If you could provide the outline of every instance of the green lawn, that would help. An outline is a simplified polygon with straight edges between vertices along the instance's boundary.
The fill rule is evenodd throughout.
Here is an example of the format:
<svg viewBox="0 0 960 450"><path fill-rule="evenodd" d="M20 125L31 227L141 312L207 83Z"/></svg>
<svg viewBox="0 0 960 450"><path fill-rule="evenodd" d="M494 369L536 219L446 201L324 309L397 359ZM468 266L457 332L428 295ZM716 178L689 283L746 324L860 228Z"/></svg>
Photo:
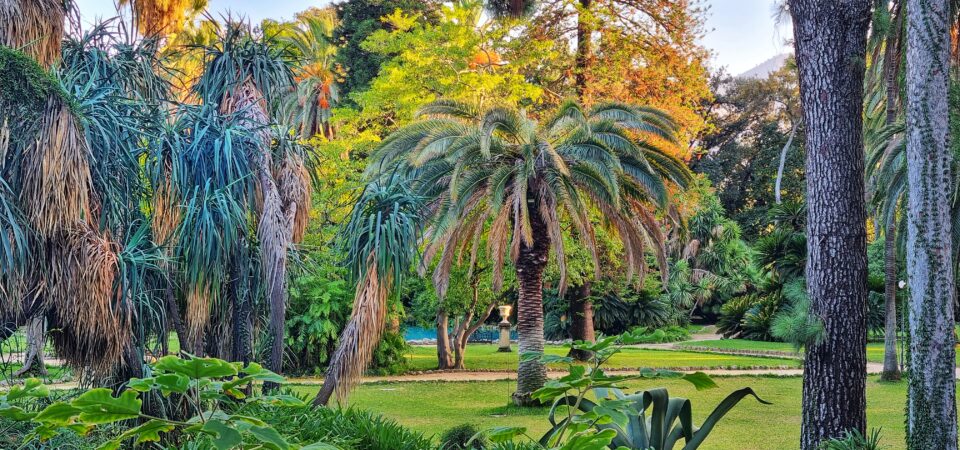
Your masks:
<svg viewBox="0 0 960 450"><path fill-rule="evenodd" d="M759 367L800 367L799 361L790 359L762 357L753 357L681 351L626 348L606 365L611 368L724 368L735 367L742 368ZM514 346L514 353L497 353L497 344L468 344L466 356L466 368L476 370L497 370L510 371L516 369L519 357ZM431 370L437 368L436 346L416 346L406 355L412 370ZM557 345L548 345L546 349L547 354L564 355L568 349ZM556 368L564 368L561 364Z"/></svg>
<svg viewBox="0 0 960 450"><path fill-rule="evenodd" d="M694 348L705 348L721 350L771 351L776 352L796 352L792 344L777 342L754 341L742 339L725 339L723 340L713 340L707 341L687 342L678 344L679 347ZM870 362L882 363L884 354L883 343L875 342L867 343L867 360ZM960 346L958 346L957 365L960 366Z"/></svg>
<svg viewBox="0 0 960 450"><path fill-rule="evenodd" d="M482 428L498 426L524 426L537 438L547 429L547 408L518 408L507 405L509 395L515 388L515 381L495 382L426 382L369 384L360 386L351 396L350 405L381 414L417 431L430 435L439 434L450 427L464 423L472 423ZM719 389L696 392L688 383L678 380L648 380L632 382L628 386L633 389L666 386L672 394L693 399L695 420L702 420L727 393L745 386L753 387L763 399L774 403L768 406L749 399L742 402L722 420L701 450L763 450L797 448L801 417L801 393L802 379L798 377L715 377ZM877 376L868 379L868 427L882 427L885 449L903 448L903 420L906 383L879 383ZM318 387L296 386L295 391L313 395Z"/></svg>

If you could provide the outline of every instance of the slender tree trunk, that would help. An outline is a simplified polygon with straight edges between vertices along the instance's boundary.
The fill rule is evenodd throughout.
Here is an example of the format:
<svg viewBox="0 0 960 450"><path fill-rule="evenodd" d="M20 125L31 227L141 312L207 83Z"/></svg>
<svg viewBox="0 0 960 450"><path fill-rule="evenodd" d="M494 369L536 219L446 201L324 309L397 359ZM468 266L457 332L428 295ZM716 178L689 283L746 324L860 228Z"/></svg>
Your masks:
<svg viewBox="0 0 960 450"><path fill-rule="evenodd" d="M465 369L465 351L469 338L488 318L496 306L496 303L491 303L483 313L479 315L471 325L473 318L472 311L465 319L462 326L458 330L456 335L454 352L455 356L454 367L457 369ZM475 309L476 301L473 305ZM471 311L475 310L471 307Z"/></svg>
<svg viewBox="0 0 960 450"><path fill-rule="evenodd" d="M449 316L445 310L439 309L437 316L437 325L436 329L437 335L437 346L438 368L442 370L453 368L453 357L451 353L451 346L449 336Z"/></svg>
<svg viewBox="0 0 960 450"><path fill-rule="evenodd" d="M884 237L885 254L884 258L885 280L885 311L884 362L881 380L894 381L901 378L897 357L897 326L896 293L897 286L896 253L896 241L895 236L896 230L895 221L891 220L886 229Z"/></svg>
<svg viewBox="0 0 960 450"><path fill-rule="evenodd" d="M22 367L14 373L15 378L22 376L33 370L43 376L47 375L43 355L47 329L46 322L46 318L42 315L35 315L30 321L26 328L26 340L27 346L23 361Z"/></svg>
<svg viewBox="0 0 960 450"><path fill-rule="evenodd" d="M589 78L590 63L592 56L592 35L593 31L592 22L589 11L594 0L579 0L580 6L580 10L577 17L577 43L575 63L575 86L576 94L581 103L586 103L586 95Z"/></svg>
<svg viewBox="0 0 960 450"><path fill-rule="evenodd" d="M823 322L823 340L807 345L803 384L801 450L817 450L822 440L839 436L850 429L865 433L866 323L867 273L864 180L864 150L862 126L863 87L867 29L870 19L871 0L790 0L789 5L793 19L801 98L806 129L806 165L808 213L807 246L807 287L811 302L811 315Z"/></svg>
<svg viewBox="0 0 960 450"><path fill-rule="evenodd" d="M543 354L545 341L543 327L544 322L542 294L543 286L543 275L548 259L549 244L547 228L537 208L530 207L530 221L533 233L533 242L530 247L521 240L518 258L515 264L519 291L517 317L520 362L518 366L517 390L512 396L516 405L525 406L539 404L530 397L533 392L544 386L547 377L545 364L538 360L524 360L523 355L528 353Z"/></svg>
<svg viewBox="0 0 960 450"><path fill-rule="evenodd" d="M788 152L791 147L797 132L798 124L793 124L787 141L781 151L777 175L775 182L775 200L776 204L781 204L781 186Z"/></svg>
<svg viewBox="0 0 960 450"><path fill-rule="evenodd" d="M949 144L949 74L952 12L948 0L907 0L907 175L908 179L906 259L911 298L909 319L910 339L907 433L907 445L910 450L931 449L953 450L958 448L955 369L954 300L956 292L952 256L951 211L952 181L952 156Z"/></svg>
<svg viewBox="0 0 960 450"><path fill-rule="evenodd" d="M184 325L180 315L179 308L177 304L172 280L174 275L173 270L168 270L168 280L165 291L165 303L167 316L167 320L172 324L174 330L177 335L181 354L188 345L188 334L186 333ZM169 336L164 336L163 339L169 339ZM194 352L194 349L189 350Z"/></svg>
<svg viewBox="0 0 960 450"><path fill-rule="evenodd" d="M590 281L584 281L582 285L572 290L569 301L569 307L571 319L570 336L573 341L584 341L595 342L595 333L593 321L593 306L591 298L591 285ZM579 361L589 361L592 357L592 352L581 350L571 349L568 355Z"/></svg>

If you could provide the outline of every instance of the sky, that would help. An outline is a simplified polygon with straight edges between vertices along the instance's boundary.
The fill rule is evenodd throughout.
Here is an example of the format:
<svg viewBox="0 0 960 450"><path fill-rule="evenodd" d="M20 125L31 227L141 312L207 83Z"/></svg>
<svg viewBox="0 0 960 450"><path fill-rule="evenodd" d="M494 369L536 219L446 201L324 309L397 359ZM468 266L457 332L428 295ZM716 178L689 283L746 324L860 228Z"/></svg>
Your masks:
<svg viewBox="0 0 960 450"><path fill-rule="evenodd" d="M730 74L740 74L779 54L790 51L784 43L792 34L789 23L778 24L774 17L774 5L779 0L703 0L709 8L706 20L706 34L701 43L714 54L710 65L713 70L724 66ZM255 22L267 17L275 19L292 18L295 13L311 6L323 6L331 0L209 0L210 10L216 15L229 11L242 14ZM75 0L85 24L99 18L115 16L114 0Z"/></svg>

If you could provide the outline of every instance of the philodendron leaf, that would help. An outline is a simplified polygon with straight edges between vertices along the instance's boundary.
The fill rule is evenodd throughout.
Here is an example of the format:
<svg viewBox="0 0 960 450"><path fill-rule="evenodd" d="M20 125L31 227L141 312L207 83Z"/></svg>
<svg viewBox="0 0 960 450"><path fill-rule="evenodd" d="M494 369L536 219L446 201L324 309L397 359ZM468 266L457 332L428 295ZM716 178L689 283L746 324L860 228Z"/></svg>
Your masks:
<svg viewBox="0 0 960 450"><path fill-rule="evenodd" d="M43 384L42 380L35 378L30 378L25 381L23 385L13 386L7 394L6 397L7 402L12 402L20 399L29 397L36 398L44 398L49 396L49 389L45 386Z"/></svg>
<svg viewBox="0 0 960 450"><path fill-rule="evenodd" d="M300 447L300 450L340 450L339 448L329 444L323 443L315 443L306 446Z"/></svg>
<svg viewBox="0 0 960 450"><path fill-rule="evenodd" d="M110 390L105 388L99 388L88 391L72 401L71 405L81 411L79 417L81 421L96 424L109 423L138 417L141 409L142 403L135 391L130 390L122 392L119 397L113 397Z"/></svg>
<svg viewBox="0 0 960 450"><path fill-rule="evenodd" d="M701 390L717 388L718 386L710 376L700 371L683 375L682 379L687 381L694 385L695 388L699 391Z"/></svg>
<svg viewBox="0 0 960 450"><path fill-rule="evenodd" d="M500 443L510 441L519 436L525 433L527 429L523 427L497 427L489 430L488 429L487 436L490 441L494 443Z"/></svg>
<svg viewBox="0 0 960 450"><path fill-rule="evenodd" d="M50 405L45 408L32 419L37 422L61 426L70 424L76 421L82 410L69 404L61 402L57 402Z"/></svg>
<svg viewBox="0 0 960 450"><path fill-rule="evenodd" d="M233 376L237 374L237 370L231 363L214 358L199 358L195 357L188 359L182 359L171 355L161 357L154 366L156 370L184 375L192 379L207 378L217 378Z"/></svg>
<svg viewBox="0 0 960 450"><path fill-rule="evenodd" d="M131 429L123 433L118 439L123 440L133 437L136 437L135 443L154 442L160 442L160 433L166 433L174 430L175 426L167 421L153 419L149 421Z"/></svg>
<svg viewBox="0 0 960 450"><path fill-rule="evenodd" d="M267 426L263 427L259 426L251 426L248 431L262 443L264 447L275 450L287 450L291 447L274 428Z"/></svg>
<svg viewBox="0 0 960 450"><path fill-rule="evenodd" d="M6 407L0 407L0 417L10 419L16 421L27 421L33 419L38 413L32 412L28 412L19 407L13 406L8 406Z"/></svg>
<svg viewBox="0 0 960 450"><path fill-rule="evenodd" d="M210 420L203 425L201 430L209 435L213 436L212 443L219 450L229 450L238 446L242 443L242 436L237 430L220 420Z"/></svg>
<svg viewBox="0 0 960 450"><path fill-rule="evenodd" d="M155 386L160 389L162 395L167 396L171 393L186 393L190 386L190 379L185 375L177 373L171 373L169 374L162 374L155 377Z"/></svg>
<svg viewBox="0 0 960 450"><path fill-rule="evenodd" d="M616 436L617 432L611 429L605 429L596 433L582 433L573 435L561 448L561 450L605 450Z"/></svg>
<svg viewBox="0 0 960 450"><path fill-rule="evenodd" d="M293 395L279 394L277 395L262 396L255 399L255 400L279 406L304 406L305 402L301 399Z"/></svg>

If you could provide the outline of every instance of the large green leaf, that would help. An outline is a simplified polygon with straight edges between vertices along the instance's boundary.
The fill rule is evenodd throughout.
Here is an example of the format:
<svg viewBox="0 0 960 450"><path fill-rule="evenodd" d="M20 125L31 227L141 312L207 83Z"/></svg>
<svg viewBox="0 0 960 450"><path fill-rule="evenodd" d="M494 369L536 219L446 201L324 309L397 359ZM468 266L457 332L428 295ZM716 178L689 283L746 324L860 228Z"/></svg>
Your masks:
<svg viewBox="0 0 960 450"><path fill-rule="evenodd" d="M203 431L213 436L212 441L217 450L228 450L239 446L242 442L242 436L237 430L220 420L209 420L202 427Z"/></svg>
<svg viewBox="0 0 960 450"><path fill-rule="evenodd" d="M11 402L24 398L44 398L49 396L49 389L45 386L43 384L42 380L35 378L30 378L25 381L23 385L13 386L7 394L6 397L6 401Z"/></svg>
<svg viewBox="0 0 960 450"><path fill-rule="evenodd" d="M110 390L105 388L99 388L88 391L72 401L71 405L81 411L79 417L81 421L94 424L109 423L138 417L140 413L142 402L138 397L138 393L131 390L123 391L119 397L113 397Z"/></svg>
<svg viewBox="0 0 960 450"><path fill-rule="evenodd" d="M199 358L195 357L188 359L183 359L170 355L161 358L154 366L156 370L180 374L184 375L192 379L209 378L219 378L237 375L237 371L236 367L228 362L214 358Z"/></svg>
<svg viewBox="0 0 960 450"><path fill-rule="evenodd" d="M64 402L58 402L50 405L45 408L32 419L37 422L58 425L65 425L75 422L82 410Z"/></svg>
<svg viewBox="0 0 960 450"><path fill-rule="evenodd" d="M175 426L167 421L156 419L152 419L136 427L130 429L120 436L121 441L132 437L136 437L135 443L154 442L160 442L160 433L166 433L174 430Z"/></svg>

